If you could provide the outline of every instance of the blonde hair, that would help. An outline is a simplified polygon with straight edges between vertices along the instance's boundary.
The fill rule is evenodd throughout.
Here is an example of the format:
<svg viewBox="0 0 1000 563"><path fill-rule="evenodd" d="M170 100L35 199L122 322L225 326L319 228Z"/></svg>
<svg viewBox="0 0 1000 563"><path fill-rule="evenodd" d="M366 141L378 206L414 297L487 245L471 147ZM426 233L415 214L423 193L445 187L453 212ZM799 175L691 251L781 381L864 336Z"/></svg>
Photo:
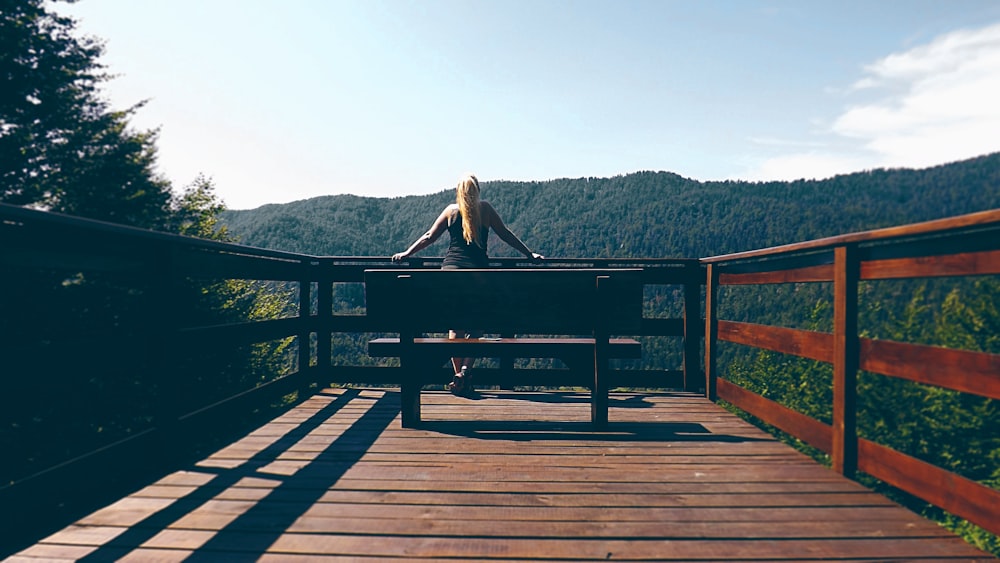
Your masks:
<svg viewBox="0 0 1000 563"><path fill-rule="evenodd" d="M482 247L480 239L481 216L480 209L480 191L478 179L473 175L469 174L461 179L458 183L456 196L457 202L462 219L463 234L465 241L469 244L475 243Z"/></svg>

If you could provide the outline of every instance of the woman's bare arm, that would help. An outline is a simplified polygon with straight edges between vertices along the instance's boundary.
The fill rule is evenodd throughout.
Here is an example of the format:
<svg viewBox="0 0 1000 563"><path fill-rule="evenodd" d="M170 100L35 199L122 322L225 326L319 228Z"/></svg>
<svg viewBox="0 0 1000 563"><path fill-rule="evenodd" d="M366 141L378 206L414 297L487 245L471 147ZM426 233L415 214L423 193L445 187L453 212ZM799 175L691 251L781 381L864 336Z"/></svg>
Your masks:
<svg viewBox="0 0 1000 563"><path fill-rule="evenodd" d="M493 207L488 202L482 201L482 210L484 223L488 224L500 238L502 240L516 250L528 257L534 260L540 260L545 257L537 253L533 252L511 231L506 226Z"/></svg>
<svg viewBox="0 0 1000 563"><path fill-rule="evenodd" d="M392 261L399 261L408 257L422 250L436 241L447 228L449 219L453 214L454 210L457 206L453 204L446 207L435 221L430 229L420 237L404 252L393 254Z"/></svg>

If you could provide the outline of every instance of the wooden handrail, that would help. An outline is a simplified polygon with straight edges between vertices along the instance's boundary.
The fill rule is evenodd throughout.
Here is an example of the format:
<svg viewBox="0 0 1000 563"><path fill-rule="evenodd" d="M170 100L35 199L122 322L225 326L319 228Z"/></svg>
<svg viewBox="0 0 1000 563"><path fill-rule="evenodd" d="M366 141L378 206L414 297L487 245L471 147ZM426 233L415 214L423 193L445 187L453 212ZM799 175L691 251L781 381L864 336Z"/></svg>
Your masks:
<svg viewBox="0 0 1000 563"><path fill-rule="evenodd" d="M721 398L831 455L832 468L850 477L858 469L1000 535L1000 492L891 449L860 438L857 432L857 373L861 370L994 399L1000 398L1000 355L860 337L858 326L858 293L861 280L909 279L1000 274L1000 209L974 214L702 259L707 269L705 340L706 393L713 399ZM799 356L833 365L833 424L822 423L718 377L717 352L720 341ZM777 284L832 282L833 331L824 333L718 319L720 286Z"/></svg>

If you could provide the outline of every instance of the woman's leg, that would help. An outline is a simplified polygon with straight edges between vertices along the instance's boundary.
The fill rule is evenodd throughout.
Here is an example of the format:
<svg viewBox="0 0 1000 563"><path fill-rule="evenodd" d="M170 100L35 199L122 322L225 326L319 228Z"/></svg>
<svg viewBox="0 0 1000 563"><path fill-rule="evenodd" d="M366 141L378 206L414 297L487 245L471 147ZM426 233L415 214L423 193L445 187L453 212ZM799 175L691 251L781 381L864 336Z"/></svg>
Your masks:
<svg viewBox="0 0 1000 563"><path fill-rule="evenodd" d="M453 373L457 374L461 373L462 366L469 366L465 363L466 358L453 357L451 360L453 365ZM449 330L449 339L462 339L466 337L465 331Z"/></svg>
<svg viewBox="0 0 1000 563"><path fill-rule="evenodd" d="M467 373L464 368L471 369L475 358L469 358L453 357L451 360L453 367L453 371L455 375L448 387L453 393L464 395L474 391ZM449 339L465 338L470 335L463 331L449 330Z"/></svg>
<svg viewBox="0 0 1000 563"><path fill-rule="evenodd" d="M476 358L458 357L453 357L451 360L453 365L454 373L459 374L463 366L471 369ZM449 330L449 339L478 338L477 332L467 333L465 331L457 330Z"/></svg>
<svg viewBox="0 0 1000 563"><path fill-rule="evenodd" d="M472 369L475 358L452 358L452 363L456 373L460 373L463 366L469 369Z"/></svg>
<svg viewBox="0 0 1000 563"><path fill-rule="evenodd" d="M475 360L474 358L462 358L454 357L451 359L455 375L463 374L462 369L464 367L471 369ZM478 338L482 335L481 331L473 331L469 332L458 330L449 330L449 339L462 338ZM459 389L463 389L469 381L466 380L460 381L456 378L452 382L449 387L455 390L457 384ZM442 270L452 270L463 269L463 267L455 264L442 265ZM489 267L487 263L478 267ZM477 267L465 265L464 267ZM468 385L469 389L471 389L471 385Z"/></svg>

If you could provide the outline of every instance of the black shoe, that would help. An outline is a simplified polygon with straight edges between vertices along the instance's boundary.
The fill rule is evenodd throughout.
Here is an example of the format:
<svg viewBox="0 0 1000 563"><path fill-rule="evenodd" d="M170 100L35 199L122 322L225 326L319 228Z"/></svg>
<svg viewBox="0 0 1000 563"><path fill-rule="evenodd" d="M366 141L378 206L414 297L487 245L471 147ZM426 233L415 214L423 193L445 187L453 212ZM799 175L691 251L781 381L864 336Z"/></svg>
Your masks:
<svg viewBox="0 0 1000 563"><path fill-rule="evenodd" d="M468 374L466 366L462 366L461 372L455 374L452 381L448 386L449 391L453 394L461 397L476 400L480 399L481 395L475 390L471 382L471 378Z"/></svg>
<svg viewBox="0 0 1000 563"><path fill-rule="evenodd" d="M464 365L461 372L455 374L452 381L448 385L448 390L453 394L457 396L463 396L469 386L468 383L466 369Z"/></svg>

